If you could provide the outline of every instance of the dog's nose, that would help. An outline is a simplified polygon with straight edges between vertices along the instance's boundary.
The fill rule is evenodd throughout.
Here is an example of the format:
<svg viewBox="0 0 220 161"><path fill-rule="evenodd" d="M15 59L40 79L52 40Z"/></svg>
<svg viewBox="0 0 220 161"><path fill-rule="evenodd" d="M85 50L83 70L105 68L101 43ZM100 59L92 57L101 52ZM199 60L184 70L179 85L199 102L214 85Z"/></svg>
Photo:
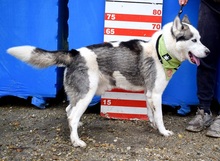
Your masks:
<svg viewBox="0 0 220 161"><path fill-rule="evenodd" d="M205 53L207 57L210 53L210 50L208 49L207 50L206 48Z"/></svg>

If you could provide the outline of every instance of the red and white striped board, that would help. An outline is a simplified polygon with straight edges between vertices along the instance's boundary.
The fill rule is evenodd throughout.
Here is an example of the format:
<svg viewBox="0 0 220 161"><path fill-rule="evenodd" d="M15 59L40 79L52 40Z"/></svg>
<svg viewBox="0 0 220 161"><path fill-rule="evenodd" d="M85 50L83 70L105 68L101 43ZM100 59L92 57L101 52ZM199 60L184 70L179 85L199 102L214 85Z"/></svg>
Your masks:
<svg viewBox="0 0 220 161"><path fill-rule="evenodd" d="M120 41L132 39L142 39L148 41L155 31L161 29L162 15L162 4L163 0L106 0L105 15L104 41L106 42L111 41Z"/></svg>
<svg viewBox="0 0 220 161"><path fill-rule="evenodd" d="M146 101L146 97L144 93L145 92L133 92L127 91L120 89L114 89L112 90L107 92L102 96L101 103L101 116L108 118L119 119L128 119L135 120L137 119L148 120L147 114Z"/></svg>
<svg viewBox="0 0 220 161"><path fill-rule="evenodd" d="M132 39L140 39L148 41L155 31L161 29L162 15L162 8L163 0L106 0L105 15L104 42L115 41L124 41ZM102 96L101 103L101 116L109 118L118 119L135 119L148 120L147 114L146 101L146 97L144 92L134 92L117 89L107 92Z"/></svg>

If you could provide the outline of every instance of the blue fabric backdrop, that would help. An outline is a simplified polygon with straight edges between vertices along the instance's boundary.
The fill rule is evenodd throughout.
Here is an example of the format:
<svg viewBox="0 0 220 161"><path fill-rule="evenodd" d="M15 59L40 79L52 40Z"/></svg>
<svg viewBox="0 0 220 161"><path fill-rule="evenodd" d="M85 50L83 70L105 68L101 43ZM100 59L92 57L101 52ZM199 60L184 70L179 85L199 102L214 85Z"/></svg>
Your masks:
<svg viewBox="0 0 220 161"><path fill-rule="evenodd" d="M24 98L31 96L34 98L32 103L40 107L44 108L44 98L49 97L55 97L57 93L57 90L61 88L62 84L62 76L60 77L61 72L57 67L52 67L45 69L36 70L36 69L22 62L11 56L6 53L7 48L14 46L23 45L31 45L43 48L50 50L56 50L58 47L58 1L54 0L49 0L45 1L41 0L37 1L21 0L0 0L0 8L1 12L0 17L0 38L1 42L0 47L0 97L10 95L16 96Z"/></svg>

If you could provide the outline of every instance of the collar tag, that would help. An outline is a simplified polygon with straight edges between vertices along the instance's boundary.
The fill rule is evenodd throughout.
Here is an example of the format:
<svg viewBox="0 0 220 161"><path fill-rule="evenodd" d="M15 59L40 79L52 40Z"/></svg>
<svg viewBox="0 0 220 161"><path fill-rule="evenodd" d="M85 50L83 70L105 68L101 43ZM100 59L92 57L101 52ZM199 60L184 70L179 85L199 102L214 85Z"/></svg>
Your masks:
<svg viewBox="0 0 220 161"><path fill-rule="evenodd" d="M171 60L172 58L168 53L163 55L162 54L163 59L165 59L167 61Z"/></svg>

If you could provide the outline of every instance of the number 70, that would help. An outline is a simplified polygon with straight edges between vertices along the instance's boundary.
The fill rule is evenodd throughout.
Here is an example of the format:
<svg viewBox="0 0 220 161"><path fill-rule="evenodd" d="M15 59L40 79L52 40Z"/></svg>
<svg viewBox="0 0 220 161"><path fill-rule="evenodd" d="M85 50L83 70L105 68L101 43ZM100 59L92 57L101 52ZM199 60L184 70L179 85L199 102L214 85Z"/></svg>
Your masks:
<svg viewBox="0 0 220 161"><path fill-rule="evenodd" d="M160 30L159 29L161 28L161 24L152 24L153 28L154 29Z"/></svg>

